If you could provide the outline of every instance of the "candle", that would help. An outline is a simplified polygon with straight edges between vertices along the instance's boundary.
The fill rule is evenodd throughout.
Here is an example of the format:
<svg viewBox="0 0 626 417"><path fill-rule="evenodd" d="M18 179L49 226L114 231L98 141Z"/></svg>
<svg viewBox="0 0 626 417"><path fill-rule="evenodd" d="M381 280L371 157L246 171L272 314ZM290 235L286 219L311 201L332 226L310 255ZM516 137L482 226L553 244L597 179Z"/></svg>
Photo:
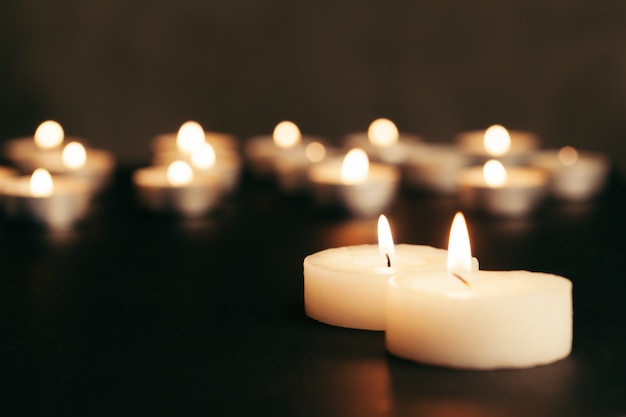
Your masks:
<svg viewBox="0 0 626 417"><path fill-rule="evenodd" d="M456 368L484 370L503 368L523 368L546 364L565 358L571 351L573 318L570 280L556 275L525 271L472 271L469 262L471 251L464 219L460 213L455 217L451 230L447 264L447 271L430 271L399 274L390 279L388 288L386 333L385 337L387 350L396 356L425 364Z"/></svg>
<svg viewBox="0 0 626 417"><path fill-rule="evenodd" d="M493 125L485 130L478 130L459 133L456 137L456 143L463 152L474 158L477 163L483 163L489 159L498 159L510 166L522 164L531 152L538 148L540 142L538 136L530 132L513 130L509 131L501 125Z"/></svg>
<svg viewBox="0 0 626 417"><path fill-rule="evenodd" d="M294 193L306 190L308 183L307 178L307 174L310 167L325 160L330 152L332 157L333 151L329 149L322 143L318 141L310 141L304 148L303 152L293 155L289 158L278 158L273 161L273 165L279 187L284 193Z"/></svg>
<svg viewBox="0 0 626 417"><path fill-rule="evenodd" d="M235 152L238 144L237 139L232 135L220 132L205 131L204 129L198 122L190 120L182 124L177 132L166 133L157 135L152 139L151 146L155 158L164 158L158 162L168 164L189 154L194 147L200 143L207 142L213 146L217 154Z"/></svg>
<svg viewBox="0 0 626 417"><path fill-rule="evenodd" d="M566 146L558 150L549 150L541 151L530 157L529 164L547 170L550 174L549 188L554 196L560 199L568 201L585 201L593 198L601 191L605 184L609 169L609 162L607 157L601 153L587 151L581 152L570 146Z"/></svg>
<svg viewBox="0 0 626 417"><path fill-rule="evenodd" d="M344 140L344 145L349 148L357 147L365 150L369 157L376 161L391 164L400 164L404 162L406 158L406 152L414 145L421 142L422 139L419 136L406 133L400 133L397 127L391 120L384 118L380 118L373 121L370 125L367 132L347 134Z"/></svg>
<svg viewBox="0 0 626 417"><path fill-rule="evenodd" d="M392 202L398 187L400 175L398 169L392 166L374 163L370 164L366 154L363 150L356 148L349 151L345 156L342 161L334 160L318 164L311 167L308 173L308 177L315 200L323 207L342 207L355 217L371 217L385 210Z"/></svg>
<svg viewBox="0 0 626 417"><path fill-rule="evenodd" d="M463 206L473 210L493 215L507 217L519 217L528 215L535 210L544 197L548 178L546 172L540 169L529 167L514 167L506 169L498 160L490 160L482 167L470 167L461 171L458 178L459 199Z"/></svg>
<svg viewBox="0 0 626 417"><path fill-rule="evenodd" d="M156 212L170 212L186 217L198 217L207 214L220 202L223 190L220 180L212 176L195 175L191 167L185 161L176 161L167 166L153 166L139 169L134 172L132 179L136 189L139 202L143 207Z"/></svg>
<svg viewBox="0 0 626 417"><path fill-rule="evenodd" d="M394 274L402 272L445 268L446 251L428 246L400 244L394 245L388 222L385 216L380 216L378 223L378 245L359 245L327 249L308 256L304 260L304 298L306 314L313 319L332 325L351 328L371 330L385 330L387 280Z"/></svg>
<svg viewBox="0 0 626 417"><path fill-rule="evenodd" d="M458 177L459 173L469 162L469 157L461 152L457 147L444 144L421 144L413 147L407 153L404 165L404 171L407 184L417 188L436 193L450 194L456 192L458 188Z"/></svg>
<svg viewBox="0 0 626 417"><path fill-rule="evenodd" d="M90 198L89 183L83 179L66 177L52 177L48 171L40 168L34 171L31 176L26 176L10 178L3 182L0 192L3 196L5 210L8 218L15 220L23 220L32 221L51 230L65 230L71 228L84 218L88 210Z"/></svg>

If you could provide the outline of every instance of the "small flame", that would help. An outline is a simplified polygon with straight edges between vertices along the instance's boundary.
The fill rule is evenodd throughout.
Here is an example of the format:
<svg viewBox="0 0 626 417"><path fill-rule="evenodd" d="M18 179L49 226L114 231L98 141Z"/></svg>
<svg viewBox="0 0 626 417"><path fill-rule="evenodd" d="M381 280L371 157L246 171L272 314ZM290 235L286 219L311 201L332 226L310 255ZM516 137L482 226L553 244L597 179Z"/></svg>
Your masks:
<svg viewBox="0 0 626 417"><path fill-rule="evenodd" d="M348 185L361 183L366 180L369 172L369 161L366 153L362 149L354 148L348 152L344 158L341 169L341 179L343 183Z"/></svg>
<svg viewBox="0 0 626 417"><path fill-rule="evenodd" d="M205 170L209 169L215 165L216 160L216 156L215 151L212 145L206 142L205 142L193 148L190 158L192 166L197 169Z"/></svg>
<svg viewBox="0 0 626 417"><path fill-rule="evenodd" d="M395 249L392 235L390 226L388 220L385 215L380 215L378 221L378 241L379 249L380 253L384 260L385 264L389 267L395 264Z"/></svg>
<svg viewBox="0 0 626 417"><path fill-rule="evenodd" d="M274 142L278 147L285 148L292 147L301 141L301 134L299 129L296 124L290 121L284 121L277 124L273 132L273 138Z"/></svg>
<svg viewBox="0 0 626 417"><path fill-rule="evenodd" d="M191 167L186 162L182 161L175 161L168 166L167 175L168 182L172 185L177 186L188 184L192 182L193 178L193 171Z"/></svg>
<svg viewBox="0 0 626 417"><path fill-rule="evenodd" d="M62 159L65 166L71 169L79 169L85 165L87 156L86 151L84 146L78 142L69 142L64 148L62 154Z"/></svg>
<svg viewBox="0 0 626 417"><path fill-rule="evenodd" d="M489 187L494 187L494 188L503 186L507 182L508 176L507 172L505 168L502 163L496 160L489 160L484 164L483 169L483 176L485 181Z"/></svg>
<svg viewBox="0 0 626 417"><path fill-rule="evenodd" d="M505 155L509 151L511 144L510 136L506 128L500 125L492 125L484 132L484 147L488 154L495 157Z"/></svg>
<svg viewBox="0 0 626 417"><path fill-rule="evenodd" d="M205 133L203 127L198 123L194 121L186 121L179 129L177 135L177 147L179 151L188 154L197 146L205 142Z"/></svg>
<svg viewBox="0 0 626 417"><path fill-rule="evenodd" d="M461 212L457 212L454 218L451 226L448 246L447 265L447 271L451 274L455 274L464 278L472 272L472 260L470 240L465 218Z"/></svg>
<svg viewBox="0 0 626 417"><path fill-rule="evenodd" d="M558 152L558 158L561 163L566 166L570 166L575 164L578 159L578 151L574 147L570 146L566 146L561 148Z"/></svg>
<svg viewBox="0 0 626 417"><path fill-rule="evenodd" d="M308 144L305 149L305 157L311 162L318 162L322 161L325 157L326 153L326 149L324 145L319 142L315 141Z"/></svg>
<svg viewBox="0 0 626 417"><path fill-rule="evenodd" d="M36 130L34 136L34 140L37 146L41 149L51 149L60 145L64 139L64 133L63 129L59 123L51 119L40 124Z"/></svg>
<svg viewBox="0 0 626 417"><path fill-rule="evenodd" d="M380 118L373 121L368 128L368 137L371 143L378 146L389 146L397 142L399 137L399 132L395 124L390 119Z"/></svg>
<svg viewBox="0 0 626 417"><path fill-rule="evenodd" d="M54 187L52 178L50 174L47 170L41 168L37 168L33 173L30 180L30 192L32 196L37 197L47 197L52 195Z"/></svg>

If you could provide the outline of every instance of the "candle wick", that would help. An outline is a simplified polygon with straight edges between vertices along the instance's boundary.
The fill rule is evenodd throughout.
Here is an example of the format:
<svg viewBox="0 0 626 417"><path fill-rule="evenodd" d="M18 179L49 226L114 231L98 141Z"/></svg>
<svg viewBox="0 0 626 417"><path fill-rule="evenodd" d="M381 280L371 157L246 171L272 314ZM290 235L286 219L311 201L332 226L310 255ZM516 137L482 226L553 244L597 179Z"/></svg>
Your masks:
<svg viewBox="0 0 626 417"><path fill-rule="evenodd" d="M391 262L389 254L386 253L385 255L387 260L387 267L391 267Z"/></svg>
<svg viewBox="0 0 626 417"><path fill-rule="evenodd" d="M452 273L452 275L459 279L462 282L469 288L471 288L471 286L468 280L464 279L460 274L456 273Z"/></svg>

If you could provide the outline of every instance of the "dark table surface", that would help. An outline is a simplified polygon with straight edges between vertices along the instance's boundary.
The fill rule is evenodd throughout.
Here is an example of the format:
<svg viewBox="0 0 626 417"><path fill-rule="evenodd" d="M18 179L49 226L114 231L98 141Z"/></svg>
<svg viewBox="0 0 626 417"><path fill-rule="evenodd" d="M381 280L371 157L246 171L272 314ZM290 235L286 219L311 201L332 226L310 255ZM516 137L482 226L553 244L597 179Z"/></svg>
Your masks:
<svg viewBox="0 0 626 417"><path fill-rule="evenodd" d="M282 196L270 185L245 180L239 190L208 218L188 221L149 215L134 204L129 170L121 170L111 190L97 200L88 219L74 232L49 234L36 229L0 222L0 370L2 415L69 415L362 416L626 416L626 241L626 194L623 184L614 178L605 194L591 204L550 203L531 220L495 220L467 214L474 255L480 259L482 269L524 269L562 274L574 282L574 342L572 354L563 361L529 370L474 372L427 367L395 358L384 352L384 333L336 328L306 318L303 308L302 260L306 255L329 247L376 242L375 220L356 220L315 210L305 197ZM430 196L404 190L388 213L397 242L445 246L451 218L458 208L455 198Z"/></svg>

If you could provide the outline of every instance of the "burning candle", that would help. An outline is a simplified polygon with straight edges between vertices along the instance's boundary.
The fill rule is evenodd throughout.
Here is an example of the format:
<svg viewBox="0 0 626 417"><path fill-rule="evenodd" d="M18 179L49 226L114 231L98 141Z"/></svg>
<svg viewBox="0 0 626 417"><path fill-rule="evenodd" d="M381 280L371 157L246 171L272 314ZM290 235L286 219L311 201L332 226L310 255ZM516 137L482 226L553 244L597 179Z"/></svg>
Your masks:
<svg viewBox="0 0 626 417"><path fill-rule="evenodd" d="M236 151L237 147L237 139L233 136L226 133L206 131L198 122L190 120L182 124L179 128L177 132L166 133L155 136L152 140L151 145L154 156L154 164L168 164L176 160L182 160L186 159L196 145L206 142L213 146L219 158L222 153L229 154Z"/></svg>
<svg viewBox="0 0 626 417"><path fill-rule="evenodd" d="M475 161L482 164L489 159L497 159L509 166L523 164L530 153L537 149L539 145L539 138L534 133L523 131L510 131L501 125L493 125L485 130L480 130L463 132L457 135L456 140L457 144L462 151L469 156L473 157Z"/></svg>
<svg viewBox="0 0 626 417"><path fill-rule="evenodd" d="M85 217L88 209L90 198L89 183L83 179L66 177L52 177L46 169L38 168L31 176L15 177L6 181L1 189L7 215L11 219L32 221L52 230L65 230L71 228Z"/></svg>
<svg viewBox="0 0 626 417"><path fill-rule="evenodd" d="M400 244L394 245L389 223L385 216L380 216L378 222L378 245L359 245L327 249L308 256L304 260L304 298L306 314L313 319L336 326L370 330L385 330L387 284L389 277L400 272L419 271L431 269L445 269L446 251L428 246ZM474 261L475 269L478 261Z"/></svg>
<svg viewBox="0 0 626 417"><path fill-rule="evenodd" d="M565 278L552 274L523 271L472 271L470 265L471 251L465 222L460 212L454 219L451 231L446 271L413 272L392 277L389 282L387 305L386 347L393 355L425 364L464 369L488 370L502 368L523 368L546 364L565 358L571 352L573 319L571 292L573 284Z"/></svg>
<svg viewBox="0 0 626 417"><path fill-rule="evenodd" d="M196 175L190 165L183 161L175 161L167 166L154 166L138 169L133 174L133 182L136 189L139 202L143 207L156 212L170 212L186 217L197 217L205 215L213 209L220 201L223 191L223 186L219 179L212 176Z"/></svg>
<svg viewBox="0 0 626 417"><path fill-rule="evenodd" d="M462 205L470 209L498 216L509 217L519 217L529 215L539 204L545 195L545 190L547 182L547 173L540 169L529 167L514 167L506 169L498 160L488 160L483 167L470 167L461 171L458 178L459 199Z"/></svg>
<svg viewBox="0 0 626 417"><path fill-rule="evenodd" d="M314 197L321 207L343 207L351 214L358 217L371 217L385 210L392 202L399 184L399 170L394 166L371 163L363 150L356 148L349 151L341 162L335 160L315 165L311 167L308 173L308 178L311 185Z"/></svg>
<svg viewBox="0 0 626 417"><path fill-rule="evenodd" d="M531 156L529 164L547 170L550 175L549 187L553 195L559 199L569 201L585 201L593 198L601 191L605 184L610 165L607 157L599 152L579 151L569 145L557 150L549 150L541 151Z"/></svg>
<svg viewBox="0 0 626 417"><path fill-rule="evenodd" d="M417 188L436 193L450 194L456 192L458 188L458 176L460 171L468 165L470 161L467 155L461 153L457 147L444 144L420 144L411 148L407 153L404 165L404 172L407 184Z"/></svg>

